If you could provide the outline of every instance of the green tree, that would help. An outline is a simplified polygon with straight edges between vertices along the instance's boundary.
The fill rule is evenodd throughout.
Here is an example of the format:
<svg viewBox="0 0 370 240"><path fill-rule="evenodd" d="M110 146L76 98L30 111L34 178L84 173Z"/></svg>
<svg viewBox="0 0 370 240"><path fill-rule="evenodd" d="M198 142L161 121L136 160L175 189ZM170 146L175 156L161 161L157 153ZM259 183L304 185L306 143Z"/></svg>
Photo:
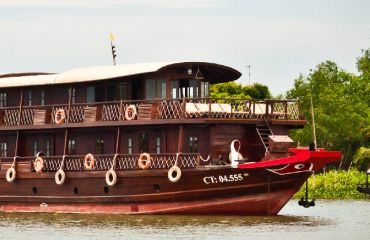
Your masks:
<svg viewBox="0 0 370 240"><path fill-rule="evenodd" d="M251 99L249 98L262 100L265 99L269 99L271 98L271 94L267 86L257 83L256 83L252 85L244 85L233 82L226 82L228 83L223 83L211 85L210 91L211 95L211 97L216 98L235 98L246 99L244 98Z"/></svg>
<svg viewBox="0 0 370 240"><path fill-rule="evenodd" d="M304 129L292 131L292 134L294 138L304 144L309 144L312 140L312 130L310 110L310 99L312 96L314 108L317 142L319 147L324 147L328 149L338 149L343 151L344 155L343 166L349 167L356 150L367 144L366 138L364 136L363 129L369 126L369 72L369 51L366 51L364 55L358 59L358 65L361 75L357 76L339 69L335 62L327 61L320 64L306 76L300 75L295 81L294 88L287 93L288 98L299 99L301 106L301 110L305 115L309 123Z"/></svg>

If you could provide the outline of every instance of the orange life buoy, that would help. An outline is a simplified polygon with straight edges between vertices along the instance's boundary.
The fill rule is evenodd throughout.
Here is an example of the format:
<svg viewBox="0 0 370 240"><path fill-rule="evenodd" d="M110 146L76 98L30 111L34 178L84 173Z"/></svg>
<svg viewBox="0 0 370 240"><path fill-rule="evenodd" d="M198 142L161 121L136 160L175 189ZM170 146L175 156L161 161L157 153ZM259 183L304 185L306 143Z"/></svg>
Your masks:
<svg viewBox="0 0 370 240"><path fill-rule="evenodd" d="M65 112L64 109L60 108L62 109L59 109L56 111L54 119L56 124L60 124L64 123L66 115L65 116Z"/></svg>
<svg viewBox="0 0 370 240"><path fill-rule="evenodd" d="M34 168L37 173L38 173L42 172L44 165L44 161L41 157L37 157L34 161Z"/></svg>
<svg viewBox="0 0 370 240"><path fill-rule="evenodd" d="M130 105L126 108L125 113L125 118L128 120L132 120L136 118L137 114L136 106L134 105Z"/></svg>
<svg viewBox="0 0 370 240"><path fill-rule="evenodd" d="M94 156L90 153L86 154L86 155L84 159L84 165L85 169L90 170L92 170L93 169L95 164L95 160Z"/></svg>
<svg viewBox="0 0 370 240"><path fill-rule="evenodd" d="M138 164L139 168L144 169L144 170L150 168L151 162L151 158L149 154L147 153L142 153L139 158L138 160Z"/></svg>

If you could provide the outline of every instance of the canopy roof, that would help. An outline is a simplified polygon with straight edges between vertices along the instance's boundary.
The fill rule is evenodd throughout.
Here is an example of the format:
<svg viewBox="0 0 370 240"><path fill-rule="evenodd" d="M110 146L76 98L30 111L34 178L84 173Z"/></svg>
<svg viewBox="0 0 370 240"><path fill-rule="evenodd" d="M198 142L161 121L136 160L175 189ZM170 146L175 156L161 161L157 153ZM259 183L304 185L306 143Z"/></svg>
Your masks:
<svg viewBox="0 0 370 240"><path fill-rule="evenodd" d="M213 63L201 62L178 62L162 63L150 63L132 64L109 66L102 66L82 68L72 70L62 73L56 74L34 73L21 73L0 75L0 88L9 87L34 86L40 85L63 84L104 80L145 74L157 72L164 72L167 70L173 69L186 72L191 68L193 77L197 73L198 69L204 77L206 79L213 83L229 82L237 79L241 76L240 72L232 68L226 66Z"/></svg>

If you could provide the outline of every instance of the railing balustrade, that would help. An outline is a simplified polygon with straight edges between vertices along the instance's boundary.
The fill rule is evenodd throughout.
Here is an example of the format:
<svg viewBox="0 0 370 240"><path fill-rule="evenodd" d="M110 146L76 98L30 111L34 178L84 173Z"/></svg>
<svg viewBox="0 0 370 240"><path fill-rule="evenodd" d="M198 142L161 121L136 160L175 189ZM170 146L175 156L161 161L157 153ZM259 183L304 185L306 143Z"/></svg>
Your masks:
<svg viewBox="0 0 370 240"><path fill-rule="evenodd" d="M297 102L290 100L266 100L262 101L241 99L192 98L186 98L182 99L172 99L129 101L101 102L97 103L78 103L69 105L67 104L36 106L10 107L0 108L0 125L8 126L21 125L29 125L56 124L55 119L55 115L59 109L63 109L65 114L64 123L70 123L94 122L121 121L126 120L125 115L127 108L131 105L135 106L137 113L137 119L172 119L195 118L219 118L242 119L271 119L294 120L305 119L300 113Z"/></svg>
<svg viewBox="0 0 370 240"><path fill-rule="evenodd" d="M175 165L177 159L177 166L181 168L194 168L199 165L204 164L204 162L200 161L200 156L196 153L180 153L177 158L177 153L155 154L150 154L151 158L151 164L149 169L168 169ZM138 165L138 161L140 154L117 154L115 168L117 171L124 170L135 170L139 169ZM74 172L91 171L84 168L84 160L85 156L81 155L72 155L64 157L64 171L69 172ZM92 170L97 171L106 171L112 168L114 156L113 154L108 155L94 155L95 163ZM59 170L63 160L63 156L44 156L43 159L44 163L43 172L55 172ZM15 160L19 163L29 163L30 171L35 171L34 166L35 157L19 157ZM13 162L14 158L0 158L0 169L3 164L10 166Z"/></svg>

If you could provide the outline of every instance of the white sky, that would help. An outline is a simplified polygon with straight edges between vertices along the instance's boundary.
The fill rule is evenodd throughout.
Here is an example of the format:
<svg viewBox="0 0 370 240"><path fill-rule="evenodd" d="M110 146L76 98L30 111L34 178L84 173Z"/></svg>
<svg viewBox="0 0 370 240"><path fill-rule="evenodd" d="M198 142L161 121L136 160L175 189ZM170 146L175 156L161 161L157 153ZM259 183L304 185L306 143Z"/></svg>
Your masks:
<svg viewBox="0 0 370 240"><path fill-rule="evenodd" d="M61 72L80 67L112 64L108 35L111 31L116 37L116 44L118 55L118 63L156 62L161 61L208 61L227 65L235 68L244 73L240 81L244 83L248 83L248 74L247 65L251 65L251 80L268 86L274 95L285 92L293 86L294 79L301 73L306 74L320 62L330 60L337 62L340 67L348 71L356 72L356 58L361 56L361 49L370 48L370 0L337 1L331 0L257 0L253 1L241 0L69 0L60 1L40 0L0 0L0 73L31 71Z"/></svg>

